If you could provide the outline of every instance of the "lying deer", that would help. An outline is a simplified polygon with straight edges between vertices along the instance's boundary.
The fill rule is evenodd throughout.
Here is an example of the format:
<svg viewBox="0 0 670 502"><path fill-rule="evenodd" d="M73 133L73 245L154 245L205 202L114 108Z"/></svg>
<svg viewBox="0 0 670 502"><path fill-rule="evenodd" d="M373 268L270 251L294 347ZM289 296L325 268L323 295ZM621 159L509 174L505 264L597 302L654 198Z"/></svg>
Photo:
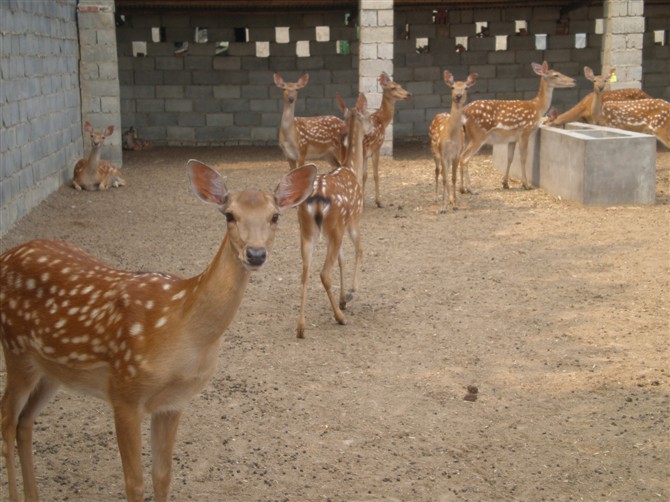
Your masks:
<svg viewBox="0 0 670 502"><path fill-rule="evenodd" d="M347 126L348 143L344 165L316 178L312 194L307 199L298 209L298 220L300 225L301 253L303 266L301 279L302 283L300 312L297 328L297 338L304 338L305 324L305 306L310 264L316 243L322 233L327 241L326 257L320 276L333 310L336 321L341 324L346 324L346 317L342 311L351 300L358 289L363 252L360 234L360 220L363 209L363 195L360 181L362 176L363 154L363 139L365 134L371 127L370 119L366 112L367 102L364 95L360 94L354 108L348 109L340 96L336 97L343 112ZM344 276L343 239L346 230L355 246L355 262L352 289L345 296ZM332 282L331 273L336 260L338 260L340 275L339 304L332 290Z"/></svg>
<svg viewBox="0 0 670 502"><path fill-rule="evenodd" d="M611 101L603 102L602 97L603 91L608 81L603 75L596 76L590 67L584 67L584 76L594 83L594 97L592 102L591 113L593 122L599 125L617 128L654 135L661 142L670 149L670 102L660 99L640 99L629 101Z"/></svg>
<svg viewBox="0 0 670 502"><path fill-rule="evenodd" d="M295 118L295 105L299 89L304 88L310 77L306 74L302 75L298 81L294 83L285 82L279 73L274 73L274 84L283 90L284 106L279 131L279 144L289 164L291 169L303 165L306 160L325 158L331 166L336 167L342 164L345 152L344 139L346 132L344 121L333 115Z"/></svg>
<svg viewBox="0 0 670 502"><path fill-rule="evenodd" d="M470 74L465 82L455 82L453 75L446 69L443 74L444 83L451 88L451 113L438 113L431 122L429 129L430 142L435 164L435 202L438 198L438 181L441 172L443 181L443 190L442 205L439 213L444 214L447 210L447 196L452 208L455 204L455 196L458 161L464 147L464 138L462 109L467 100L467 89L473 86L476 82L478 74L474 73ZM451 177L452 189L450 192L447 180L448 168L451 167ZM461 169L461 190L463 190L463 173Z"/></svg>
<svg viewBox="0 0 670 502"><path fill-rule="evenodd" d="M136 129L132 126L122 134L122 146L124 150L140 151L152 148L154 146L150 141L139 138Z"/></svg>
<svg viewBox="0 0 670 502"><path fill-rule="evenodd" d="M546 61L541 65L532 62L533 71L540 77L540 84L537 96L530 100L478 100L467 105L463 111L466 117L465 127L466 145L460 160L465 184L465 191L473 193L470 183L468 165L470 158L477 153L483 144L508 144L508 159L506 172L501 183L505 189L509 188L509 173L514 154L515 145L519 145L523 189L532 189L526 177L526 163L529 139L532 133L537 130L550 106L554 89L575 87L575 80L555 70L550 70Z"/></svg>
<svg viewBox="0 0 670 502"><path fill-rule="evenodd" d="M123 468L127 501L142 502L144 490L141 453L141 424L144 413L151 414L154 501L168 501L173 448L181 412L190 398L204 386L216 368L221 337L233 319L242 300L251 272L260 269L267 259L281 212L302 202L310 194L317 171L312 166L296 169L283 176L274 194L255 191L229 192L220 173L193 159L187 164L191 185L197 197L218 209L227 219L227 232L214 258L203 274L187 279L168 274L118 271L70 244L49 240L30 241L0 255L0 336L6 364L6 387L1 401L3 450L7 468L9 501L19 501L14 460L14 442L18 446L25 500L38 501L38 491L32 460L32 436L34 420L62 383L108 401L113 409L117 439Z"/></svg>
<svg viewBox="0 0 670 502"><path fill-rule="evenodd" d="M372 160L373 173L375 184L375 202L378 207L382 207L379 191L379 162L381 150L384 142L386 128L394 117L395 102L399 100L405 100L411 97L411 93L405 90L402 86L391 80L387 73L382 72L379 77L379 83L383 91L382 102L380 108L372 114L371 118L373 129L366 135L364 140L365 156L365 162L363 168L363 176L362 183L364 192L367 179L367 158Z"/></svg>
<svg viewBox="0 0 670 502"><path fill-rule="evenodd" d="M569 110L561 114L555 119L551 121L551 125L555 126L559 126L569 122L582 121L593 124L594 122L592 115L593 102L595 97L595 91L582 98L579 103ZM609 81L609 77L602 77L606 80L602 85L600 94L600 98L603 103L611 101L629 101L641 99L650 99L651 96L639 89L604 90L608 87Z"/></svg>
<svg viewBox="0 0 670 502"><path fill-rule="evenodd" d="M103 145L106 138L112 135L114 127L110 126L103 130L94 130L91 124L87 121L84 126L84 131L91 136L91 151L87 159L81 159L75 164L72 186L78 190L87 190L91 191L100 190L105 190L111 187L117 188L121 186L126 186L126 181L121 177L121 173L114 165L107 161L101 160L101 154Z"/></svg>

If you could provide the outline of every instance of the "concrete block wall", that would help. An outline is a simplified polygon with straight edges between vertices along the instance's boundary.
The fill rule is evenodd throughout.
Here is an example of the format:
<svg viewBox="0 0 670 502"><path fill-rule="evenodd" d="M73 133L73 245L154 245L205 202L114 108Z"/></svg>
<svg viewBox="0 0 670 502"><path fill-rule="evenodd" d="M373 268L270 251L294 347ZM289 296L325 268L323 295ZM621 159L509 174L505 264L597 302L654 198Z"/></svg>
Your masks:
<svg viewBox="0 0 670 502"><path fill-rule="evenodd" d="M469 73L477 72L479 76L477 84L469 90L469 101L480 99L530 99L538 93L539 79L532 70L531 63L548 60L550 67L577 79L577 88L554 91L552 104L560 113L570 108L592 89L592 84L583 77L584 65L599 68L602 36L596 33L596 20L603 18L602 6L579 7L569 12L569 27L566 34L556 34L560 11L558 7L518 7L502 9L449 10L447 23L434 24L432 11L396 11L396 31L409 30L409 39L395 41L395 79L413 93L413 99L397 109L395 125L395 140L426 141L429 124L435 115L451 108L450 89L443 83L441 73L446 69L450 70L457 80L464 80ZM529 36L515 35L516 21L526 21ZM417 40L420 36L428 38L429 48L427 52L417 53ZM477 37L477 25L480 21L488 24L489 37ZM457 37L467 37L467 51L456 52ZM546 34L546 49L537 49L535 35ZM577 33L586 33L586 47L576 48ZM500 42L495 37L506 37L506 49L497 46Z"/></svg>
<svg viewBox="0 0 670 502"><path fill-rule="evenodd" d="M652 96L670 101L670 3L664 4L647 4L644 8L645 28L643 44L643 62L642 66L643 76L643 89ZM656 31L662 40L662 43L656 43Z"/></svg>
<svg viewBox="0 0 670 502"><path fill-rule="evenodd" d="M15 0L4 0L0 5L0 105L2 109L2 132L0 136L0 235L5 234L13 224L70 178L75 163L83 153L78 61L79 51L76 18L76 0L64 0L44 2L30 2Z"/></svg>
<svg viewBox="0 0 670 502"><path fill-rule="evenodd" d="M117 28L122 124L124 129L134 125L140 137L151 140L157 144L181 145L273 145L277 143L278 127L283 107L282 92L273 83L273 72L279 72L286 81L295 81L304 73L309 73L309 84L299 92L296 108L296 116L340 115L335 98L338 93L349 103L358 95L358 43L356 25L345 25L345 12L303 13L232 14L224 13L204 17L168 14L129 14L124 25ZM133 42L146 42L147 51L143 57L133 57ZM194 43L196 28L207 28L207 43ZM165 41L152 42L152 28L165 28ZM316 27L329 27L328 41L317 41ZM289 40L286 44L277 35L275 27L289 28ZM227 54L214 55L218 42L229 42ZM298 57L298 44L308 42L309 57ZM179 42L188 42L188 52L180 54L174 53ZM349 53L337 53L338 40L349 44ZM257 57L257 49L269 48L269 57ZM245 38L245 28L248 33L248 41L236 41L236 34Z"/></svg>

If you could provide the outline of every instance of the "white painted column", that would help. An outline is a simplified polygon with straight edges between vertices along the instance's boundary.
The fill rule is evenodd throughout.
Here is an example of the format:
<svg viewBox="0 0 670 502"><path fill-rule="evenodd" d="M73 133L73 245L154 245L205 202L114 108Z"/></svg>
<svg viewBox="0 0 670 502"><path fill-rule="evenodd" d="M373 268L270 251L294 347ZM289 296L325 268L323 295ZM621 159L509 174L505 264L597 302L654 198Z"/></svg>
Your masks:
<svg viewBox="0 0 670 502"><path fill-rule="evenodd" d="M605 21L605 28L601 56L602 74L609 74L611 67L616 69L617 82L611 84L611 89L628 88L641 88L642 75L643 41L645 24L644 15L644 0L606 0L603 5Z"/></svg>
<svg viewBox="0 0 670 502"><path fill-rule="evenodd" d="M393 37L394 33L393 22L394 15L393 6L393 0L360 0L359 11L359 25L360 29L359 46L359 92L364 92L368 101L368 109L375 110L379 108L382 98L382 90L378 82L379 76L384 70L389 76L393 76ZM391 156L393 152L393 122L386 129L385 140L381 150L382 155Z"/></svg>

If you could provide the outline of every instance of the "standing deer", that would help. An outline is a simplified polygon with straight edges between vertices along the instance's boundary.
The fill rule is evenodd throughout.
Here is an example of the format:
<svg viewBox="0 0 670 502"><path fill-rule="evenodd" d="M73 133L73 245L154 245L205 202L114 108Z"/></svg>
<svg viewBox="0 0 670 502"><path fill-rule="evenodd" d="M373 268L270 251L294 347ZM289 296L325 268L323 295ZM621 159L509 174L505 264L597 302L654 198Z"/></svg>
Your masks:
<svg viewBox="0 0 670 502"><path fill-rule="evenodd" d="M363 156L363 139L365 134L371 127L370 117L366 114L367 100L361 93L354 108L348 109L338 94L338 102L345 116L348 134L348 143L344 165L316 178L313 192L298 209L298 219L300 226L301 254L303 266L301 279L302 283L300 313L296 332L298 338L304 338L307 284L310 265L316 243L322 233L327 241L326 257L320 276L338 324L346 324L346 318L342 311L358 290L360 274L360 267L363 256L360 233L360 220L363 209L363 195L360 182L362 174ZM355 247L355 262L352 289L345 296L344 275L343 237L346 229ZM332 290L331 272L336 260L338 260L340 275L339 304Z"/></svg>
<svg viewBox="0 0 670 502"><path fill-rule="evenodd" d="M0 336L6 364L6 387L1 401L3 450L7 468L9 501L19 501L14 460L14 442L18 446L25 500L38 501L38 490L33 468L32 437L34 420L61 383L108 401L113 409L117 441L122 463L127 501L142 502L144 489L141 456L141 423L144 413L151 414L152 475L155 501L164 502L168 499L173 449L181 412L188 400L204 386L216 368L221 337L233 319L242 300L251 272L260 269L267 260L280 213L299 204L310 194L317 171L311 166L286 173L273 194L256 191L228 192L221 174L193 159L187 165L192 188L199 199L218 208L227 220L227 232L214 258L202 274L186 279L171 274L118 271L70 244L49 240L30 241L0 255Z"/></svg>
<svg viewBox="0 0 670 502"><path fill-rule="evenodd" d="M477 153L483 144L508 144L508 159L506 172L502 181L503 188L509 189L509 173L514 154L515 145L519 143L522 183L524 190L532 188L526 177L526 163L529 139L532 133L537 130L545 114L550 108L554 88L568 88L576 86L575 80L555 70L550 70L546 61L541 65L532 62L533 71L541 77L538 95L530 100L478 100L467 105L464 109L466 120L465 126L466 146L460 160L465 181L465 191L473 193L470 183L468 165L470 158Z"/></svg>
<svg viewBox="0 0 670 502"><path fill-rule="evenodd" d="M367 158L372 160L373 173L375 184L375 202L378 207L382 207L379 191L379 173L378 169L381 149L384 142L386 128L394 117L395 102L399 100L405 100L411 97L411 93L405 90L402 86L391 80L387 73L382 72L378 80L383 92L381 107L371 115L371 119L373 128L364 138L365 158L363 168L363 176L362 183L364 192L367 179Z"/></svg>
<svg viewBox="0 0 670 502"><path fill-rule="evenodd" d="M101 160L101 153L105 138L112 135L114 127L110 126L103 130L94 130L90 123L86 121L84 127L84 131L91 136L91 151L87 159L81 159L75 164L72 186L78 190L87 190L91 191L100 190L105 190L111 187L117 188L121 186L126 186L125 180L121 177L121 173L114 165L107 161Z"/></svg>
<svg viewBox="0 0 670 502"><path fill-rule="evenodd" d="M551 125L559 126L569 122L578 121L584 121L588 123L595 123L592 114L593 104L595 96L595 91L585 96L579 103L569 110L559 115L558 117L551 121ZM649 99L652 97L640 89L630 89L606 90L608 86L610 77L601 77L604 81L600 85L600 98L603 103L611 101L629 101L641 99Z"/></svg>
<svg viewBox="0 0 670 502"><path fill-rule="evenodd" d="M617 128L654 135L661 142L670 149L670 102L660 99L643 99L627 101L611 101L603 102L602 97L603 91L609 79L601 75L596 76L590 67L584 67L584 76L594 83L594 98L592 102L591 113L593 122L599 125Z"/></svg>
<svg viewBox="0 0 670 502"><path fill-rule="evenodd" d="M346 132L344 121L338 117L332 115L300 118L295 117L295 105L299 90L307 84L309 78L308 74L302 75L298 81L294 83L285 82L279 73L274 73L274 84L283 90L284 106L279 131L279 144L292 170L301 165L307 160L325 158L331 166L336 167L342 164L345 152L344 139Z"/></svg>
<svg viewBox="0 0 670 502"><path fill-rule="evenodd" d="M443 74L444 83L451 88L451 113L438 113L431 122L429 129L431 148L435 163L435 202L438 198L438 182L441 171L443 182L443 190L442 205L439 213L444 214L447 210L447 196L449 202L453 207L455 203L456 182L458 161L464 147L464 138L462 109L467 100L467 89L473 86L476 82L478 74L474 73L470 74L465 82L459 81L455 83L453 75L446 69ZM447 179L449 165L451 169L451 177L452 189L450 192ZM463 189L463 174L461 170L461 189Z"/></svg>

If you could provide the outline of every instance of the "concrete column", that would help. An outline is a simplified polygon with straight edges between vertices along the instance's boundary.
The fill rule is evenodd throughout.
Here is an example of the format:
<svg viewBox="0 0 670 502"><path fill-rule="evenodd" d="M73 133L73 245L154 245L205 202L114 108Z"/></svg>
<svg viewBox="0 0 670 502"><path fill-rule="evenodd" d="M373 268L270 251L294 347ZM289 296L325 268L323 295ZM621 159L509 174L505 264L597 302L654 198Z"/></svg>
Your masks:
<svg viewBox="0 0 670 502"><path fill-rule="evenodd" d="M374 110L380 107L382 96L382 90L378 82L378 78L383 70L389 75L393 77L393 44L394 34L393 19L394 15L393 6L393 0L359 0L359 24L360 28L359 53L359 92L365 93L369 109ZM385 140L381 150L382 155L391 156L393 152L393 122L386 129Z"/></svg>
<svg viewBox="0 0 670 502"><path fill-rule="evenodd" d="M643 40L645 25L643 0L606 0L603 6L605 22L605 29L602 47L601 58L602 74L608 74L611 68L616 68L617 82L611 84L611 89L626 88L641 88L642 74Z"/></svg>
<svg viewBox="0 0 670 502"><path fill-rule="evenodd" d="M87 120L98 130L113 124L115 129L113 136L107 139L102 154L102 158L120 167L122 163L120 88L118 67L114 0L80 0L78 6L78 25L80 45L80 80L82 111L82 125ZM90 144L85 137L84 145L87 152Z"/></svg>

